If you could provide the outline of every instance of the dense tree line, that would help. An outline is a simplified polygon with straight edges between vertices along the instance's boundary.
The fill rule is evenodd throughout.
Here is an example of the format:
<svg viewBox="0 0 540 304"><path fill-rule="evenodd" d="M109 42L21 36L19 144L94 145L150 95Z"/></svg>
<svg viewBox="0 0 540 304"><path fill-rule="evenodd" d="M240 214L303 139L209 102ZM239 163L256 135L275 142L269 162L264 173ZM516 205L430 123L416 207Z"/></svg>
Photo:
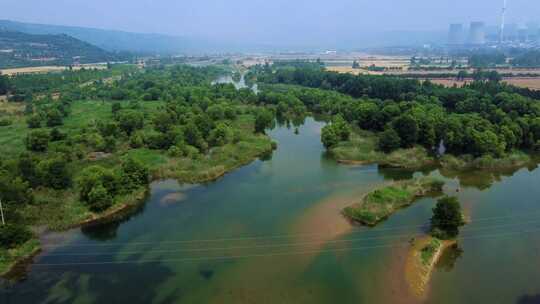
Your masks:
<svg viewBox="0 0 540 304"><path fill-rule="evenodd" d="M313 68L292 69L288 68L258 73L257 80L272 84L294 84L302 87L282 87L278 85L268 86L272 89L260 95L260 101L275 104L275 99L267 96L279 94L292 100L299 99L310 110L317 113L340 115L349 123L354 124L361 128L379 133L381 150L391 151L399 147L407 148L416 145L421 145L429 149L433 149L443 142L447 151L458 155L463 154L501 156L514 149L540 149L540 103L536 100L513 91L513 87L502 84L496 81L476 81L462 88L445 88L431 83L393 77L340 74ZM327 143L335 143L335 140L322 140Z"/></svg>

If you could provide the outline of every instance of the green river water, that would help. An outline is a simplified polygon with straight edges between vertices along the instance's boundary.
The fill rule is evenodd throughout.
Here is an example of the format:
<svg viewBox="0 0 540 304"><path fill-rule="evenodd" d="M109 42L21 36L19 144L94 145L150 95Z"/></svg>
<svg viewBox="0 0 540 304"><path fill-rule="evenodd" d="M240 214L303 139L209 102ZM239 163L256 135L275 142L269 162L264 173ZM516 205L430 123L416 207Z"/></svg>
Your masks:
<svg viewBox="0 0 540 304"><path fill-rule="evenodd" d="M356 167L340 165L325 156L320 140L320 131L324 123L308 118L295 135L293 127L279 126L268 133L280 144L270 159L256 161L229 174L215 182L203 185L179 185L173 180L152 183L151 193L144 207L122 221L44 236L44 252L36 257L24 280L17 283L3 283L0 288L0 303L348 303L540 303L540 170L530 167L500 174L472 172L458 176L442 172L447 182L445 192L458 195L471 222L461 231L460 252L447 252L436 268L424 299L412 296L404 279L404 267L409 239L425 231L436 199L423 198L409 208L401 210L374 229L352 225L340 215L340 210L383 182L413 176L411 172L379 169L376 165ZM420 174L442 175L439 171L428 171Z"/></svg>

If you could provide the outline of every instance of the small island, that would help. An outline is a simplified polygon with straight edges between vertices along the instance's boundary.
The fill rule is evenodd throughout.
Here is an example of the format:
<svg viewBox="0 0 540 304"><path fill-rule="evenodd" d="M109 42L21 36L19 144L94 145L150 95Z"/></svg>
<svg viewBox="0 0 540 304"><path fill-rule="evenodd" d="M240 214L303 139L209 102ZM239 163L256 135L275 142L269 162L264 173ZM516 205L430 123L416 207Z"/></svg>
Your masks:
<svg viewBox="0 0 540 304"><path fill-rule="evenodd" d="M433 210L433 216L431 219L431 225L430 234L428 235L411 240L411 246L407 258L407 263L405 269L406 280L412 292L417 296L421 297L424 293L429 282L435 266L444 252L453 246L457 246L457 237L459 234L459 227L465 224L464 218L459 201L454 197L450 197L446 196L438 200L436 207Z"/></svg>
<svg viewBox="0 0 540 304"><path fill-rule="evenodd" d="M416 179L396 182L368 193L357 203L344 209L343 214L350 219L361 224L369 226L374 226L387 218L396 211L401 208L407 207L420 198L429 195L436 195L441 194L444 183L437 179L427 177Z"/></svg>

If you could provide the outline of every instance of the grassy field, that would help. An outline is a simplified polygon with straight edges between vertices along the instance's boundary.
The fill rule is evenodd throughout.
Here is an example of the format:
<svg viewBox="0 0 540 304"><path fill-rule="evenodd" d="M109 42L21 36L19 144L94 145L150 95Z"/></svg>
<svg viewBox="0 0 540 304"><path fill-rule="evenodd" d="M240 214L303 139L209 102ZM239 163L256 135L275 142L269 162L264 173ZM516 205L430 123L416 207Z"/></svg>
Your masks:
<svg viewBox="0 0 540 304"><path fill-rule="evenodd" d="M415 200L421 197L432 194L440 194L444 183L436 179L430 178L421 178L406 181L396 182L368 193L357 203L343 210L344 215L355 221L368 226L374 226L387 218L397 210L411 205Z"/></svg>
<svg viewBox="0 0 540 304"><path fill-rule="evenodd" d="M525 88L529 88L535 90L540 90L540 77L512 77L510 78L503 78L503 82L519 87ZM449 87L455 86L460 87L472 81L472 80L459 81L453 78L449 78L441 79L433 78L428 80L432 81L431 82Z"/></svg>
<svg viewBox="0 0 540 304"><path fill-rule="evenodd" d="M37 253L40 249L39 240L35 239L31 239L22 245L12 249L0 249L0 276L3 276L7 274L17 262L30 257Z"/></svg>
<svg viewBox="0 0 540 304"><path fill-rule="evenodd" d="M58 72L63 71L68 69L70 67L64 66L39 66L37 67L30 67L16 68L4 69L0 70L1 74L12 76L10 75L25 74L41 73ZM71 68L74 70L79 70L83 68L88 69L106 69L108 65L94 64L84 64L86 65L74 66Z"/></svg>

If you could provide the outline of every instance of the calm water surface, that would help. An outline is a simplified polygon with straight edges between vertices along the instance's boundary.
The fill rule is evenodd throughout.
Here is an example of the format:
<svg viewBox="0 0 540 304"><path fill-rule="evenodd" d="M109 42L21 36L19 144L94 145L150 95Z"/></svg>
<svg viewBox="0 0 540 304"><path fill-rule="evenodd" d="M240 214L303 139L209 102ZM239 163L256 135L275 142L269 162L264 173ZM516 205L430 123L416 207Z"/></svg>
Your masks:
<svg viewBox="0 0 540 304"><path fill-rule="evenodd" d="M436 200L430 198L422 199L411 207L400 211L378 227L369 229L352 225L340 215L340 210L371 189L393 179L410 177L413 173L396 170L380 170L375 166L352 167L339 165L325 156L319 137L323 123L308 118L295 135L294 128L280 126L269 133L280 145L270 159L256 161L227 175L218 181L205 185L180 185L174 181L153 182L150 197L143 208L124 221L46 236L43 253L36 258L24 281L14 284L2 284L0 303L347 303L517 303L536 303L540 290L540 170L528 168L502 174L469 174L455 177L449 172L424 172L435 176L445 175L447 182L446 191L459 196L472 222L463 230L459 252L449 253L437 267L426 297L421 300L410 295L404 280L403 269L408 240L424 231Z"/></svg>

